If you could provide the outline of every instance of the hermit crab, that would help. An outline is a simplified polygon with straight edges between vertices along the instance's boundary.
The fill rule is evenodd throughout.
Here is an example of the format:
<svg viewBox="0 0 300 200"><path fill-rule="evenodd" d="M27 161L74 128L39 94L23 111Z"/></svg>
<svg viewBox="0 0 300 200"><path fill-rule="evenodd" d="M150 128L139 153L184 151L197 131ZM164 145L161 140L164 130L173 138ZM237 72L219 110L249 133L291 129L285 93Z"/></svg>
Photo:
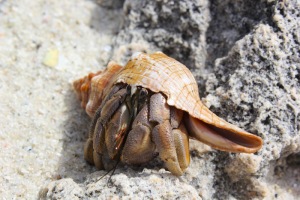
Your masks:
<svg viewBox="0 0 300 200"><path fill-rule="evenodd" d="M100 169L109 169L119 161L126 164L143 164L158 156L164 163L166 168L175 175L182 175L190 163L189 138L195 139L222 151L253 153L259 150L263 143L261 138L245 131L221 119L204 106L200 99L196 82L192 74L186 66L160 52L157 52L149 55L141 53L134 54L127 64L123 67L111 61L105 70L87 76L74 82L74 86L83 107L92 119L89 135L84 148L84 156L87 161Z"/></svg>

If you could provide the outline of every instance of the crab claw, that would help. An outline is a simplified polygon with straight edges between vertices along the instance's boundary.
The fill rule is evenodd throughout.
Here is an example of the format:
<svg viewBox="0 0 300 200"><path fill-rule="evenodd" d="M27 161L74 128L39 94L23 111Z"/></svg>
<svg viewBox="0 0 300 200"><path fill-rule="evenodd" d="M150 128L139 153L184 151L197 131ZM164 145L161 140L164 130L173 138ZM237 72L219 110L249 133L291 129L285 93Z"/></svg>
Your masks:
<svg viewBox="0 0 300 200"><path fill-rule="evenodd" d="M218 127L204 122L189 115L190 116L186 117L185 124L188 130L190 137L194 138L216 149L231 152L248 153L252 153L256 152L261 148L263 144L263 140L259 137L243 130L227 122L221 127Z"/></svg>

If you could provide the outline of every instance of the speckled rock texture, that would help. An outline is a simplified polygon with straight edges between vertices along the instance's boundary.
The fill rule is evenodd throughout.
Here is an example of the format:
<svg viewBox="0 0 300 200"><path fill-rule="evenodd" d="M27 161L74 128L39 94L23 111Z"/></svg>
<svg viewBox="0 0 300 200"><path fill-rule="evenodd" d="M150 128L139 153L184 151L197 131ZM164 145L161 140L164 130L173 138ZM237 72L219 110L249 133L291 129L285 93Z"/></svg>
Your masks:
<svg viewBox="0 0 300 200"><path fill-rule="evenodd" d="M153 1L139 0L120 0L112 2L104 0L47 1L43 0L0 1L0 94L1 98L0 127L0 197L6 199L193 199L299 199L300 193L300 35L300 2L296 0L282 1L244 1L226 0L208 1L202 0L194 1L157 0ZM90 120L81 108L71 85L72 81L90 72L102 69L111 58L123 64L134 51L152 52L158 50L162 51L186 64L197 78L203 102L214 112L228 121L262 137L264 141L264 147L256 154L235 154L214 150L199 142L190 140L191 164L183 176L177 177L164 170L159 160L140 166L119 166L111 177L89 165L83 160L83 147L87 134Z"/></svg>
<svg viewBox="0 0 300 200"><path fill-rule="evenodd" d="M243 197L254 198L275 198L286 199L299 197L300 191L299 172L300 168L299 161L288 162L289 159L299 158L300 142L300 48L300 20L299 15L300 1L267 2L257 2L256 8L267 11L271 9L270 13L260 15L261 22L256 25L238 41L236 41L226 56L216 60L213 70L206 82L206 100L211 109L231 122L237 122L246 129L261 136L264 140L264 148L256 155L250 155L238 154L234 156L227 154L216 155L222 160L226 160L226 164L217 162L217 168L228 176L223 176L218 180L216 190L221 191L218 195L223 196L232 195L239 199ZM252 14L256 22L258 15ZM250 21L246 17L245 21Z"/></svg>
<svg viewBox="0 0 300 200"><path fill-rule="evenodd" d="M127 62L128 58L134 51L151 52L157 50L162 51L168 55L183 62L185 65L190 66L191 70L196 71L199 76L204 68L206 53L206 45L205 34L209 24L210 18L208 1L182 1L170 0L166 1L162 0L150 1L144 1L128 0L124 2L123 10L125 17L123 22L123 26L116 39L113 59L122 64Z"/></svg>

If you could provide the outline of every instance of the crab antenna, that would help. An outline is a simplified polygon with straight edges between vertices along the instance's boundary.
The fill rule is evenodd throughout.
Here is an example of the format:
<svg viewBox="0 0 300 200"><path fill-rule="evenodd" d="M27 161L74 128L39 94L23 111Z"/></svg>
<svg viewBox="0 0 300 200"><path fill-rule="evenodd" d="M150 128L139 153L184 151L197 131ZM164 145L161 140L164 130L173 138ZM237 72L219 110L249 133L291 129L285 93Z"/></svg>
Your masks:
<svg viewBox="0 0 300 200"><path fill-rule="evenodd" d="M109 170L103 175L102 175L98 181L105 177L107 175L112 171L112 173L109 178L107 182L107 186L109 182L110 181L112 176L114 173L116 169L118 164L119 164L120 160L119 158L118 160L114 167L113 167Z"/></svg>
<svg viewBox="0 0 300 200"><path fill-rule="evenodd" d="M109 171L107 174L111 171L112 171L111 175L110 175L108 180L107 181L107 187L110 187L108 188L112 187L112 184L110 184L111 182L111 177L113 176L118 164L119 164L120 160L119 158L115 166L111 169Z"/></svg>

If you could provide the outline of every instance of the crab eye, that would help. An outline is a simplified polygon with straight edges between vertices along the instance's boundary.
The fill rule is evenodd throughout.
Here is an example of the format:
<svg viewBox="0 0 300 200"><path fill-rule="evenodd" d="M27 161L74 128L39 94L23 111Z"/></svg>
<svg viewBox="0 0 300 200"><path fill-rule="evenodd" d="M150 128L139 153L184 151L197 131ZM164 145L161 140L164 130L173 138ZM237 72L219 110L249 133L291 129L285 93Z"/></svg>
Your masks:
<svg viewBox="0 0 300 200"><path fill-rule="evenodd" d="M147 89L143 88L140 90L139 98L142 99L144 99L148 94L148 93Z"/></svg>
<svg viewBox="0 0 300 200"><path fill-rule="evenodd" d="M127 94L131 94L131 86L129 85L126 86Z"/></svg>

